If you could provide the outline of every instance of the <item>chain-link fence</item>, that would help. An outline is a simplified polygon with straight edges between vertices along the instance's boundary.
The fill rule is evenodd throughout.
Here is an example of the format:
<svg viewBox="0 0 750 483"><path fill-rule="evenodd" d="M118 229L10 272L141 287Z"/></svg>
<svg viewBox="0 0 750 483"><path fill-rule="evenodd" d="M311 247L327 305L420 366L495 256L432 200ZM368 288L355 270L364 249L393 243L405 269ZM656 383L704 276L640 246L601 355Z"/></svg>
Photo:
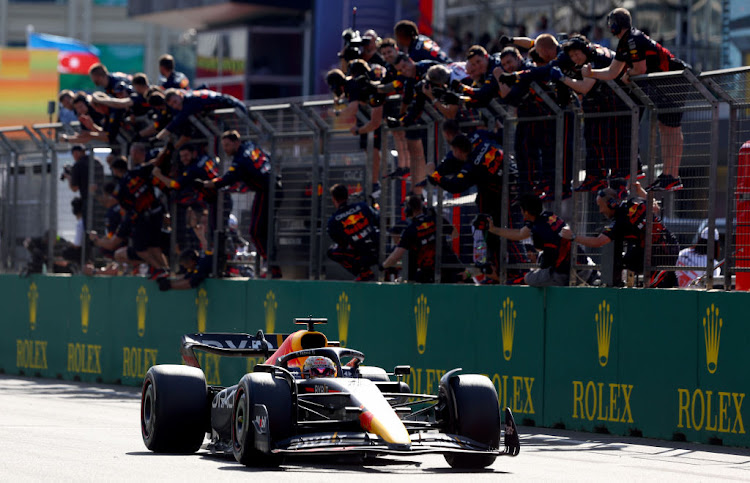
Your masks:
<svg viewBox="0 0 750 483"><path fill-rule="evenodd" d="M490 212L497 226L519 228L524 225L517 198L523 192L534 192L543 198L546 209L565 219L576 233L596 236L607 223L596 202L601 189L612 188L620 199L642 195L646 200L646 230L643 275L632 283L650 287L658 277L689 271L705 273L699 280L705 287L724 286L745 288L750 277L750 224L745 189L750 153L749 102L750 68L707 72L699 76L687 71L639 76L628 85L601 81L590 91L563 104L546 86L531 85L539 108L536 112L508 106L497 101L482 109L460 112L458 119L464 130L484 129L504 151L502 190L484 206L475 186L461 193L451 193L425 182L425 163L438 163L450 150L442 129L446 119L429 104L414 126L381 129L364 135L354 135L355 118L343 118L332 101L326 98L296 99L249 103L247 113L226 109L193 119L194 142L222 174L232 161L222 150L221 133L232 128L271 155L273 170L281 184L271 183L268 238L268 266L281 266L285 278L350 279L351 275L325 255L331 241L326 232L327 220L335 210L328 191L334 184L346 184L353 199L368 202L381 210L379 257L382 262L394 248L394 234L408 222L403 205L408 193L419 190L437 213L438 234L450 223L457 235L436 246L437 280L443 268L481 272L475 265L478 236L471 223L477 212ZM75 131L76 126L46 125L0 128L0 176L1 224L0 253L5 271L40 270L34 263L60 257L58 235L76 235L69 204L74 193L59 178L70 161L70 146L62 141L61 134ZM262 276L265 270L248 237L256 192L238 190L217 198L212 210L213 244L222 248L233 275ZM571 266L571 285L595 283L617 284L621 277L612 244L599 248L576 247ZM528 244L500 238L486 242L499 261L497 277L500 283L513 283L535 264L535 252ZM188 207L172 200L171 253L196 245L187 221ZM101 230L101 210L91 195L84 208L85 230ZM678 261L681 251L698 245L702 232L708 254L701 263ZM83 243L80 263L97 258L97 251ZM106 157L105 146L87 145L88 157ZM359 109L359 127L368 122L369 109ZM126 140L113 149L113 155L125 154ZM90 172L91 184L98 183L95 172ZM409 260L405 260L402 275L408 272ZM664 227L675 237L663 237ZM39 249L27 240L39 239ZM171 164L179 169L177 153ZM671 191L680 182L683 189Z"/></svg>

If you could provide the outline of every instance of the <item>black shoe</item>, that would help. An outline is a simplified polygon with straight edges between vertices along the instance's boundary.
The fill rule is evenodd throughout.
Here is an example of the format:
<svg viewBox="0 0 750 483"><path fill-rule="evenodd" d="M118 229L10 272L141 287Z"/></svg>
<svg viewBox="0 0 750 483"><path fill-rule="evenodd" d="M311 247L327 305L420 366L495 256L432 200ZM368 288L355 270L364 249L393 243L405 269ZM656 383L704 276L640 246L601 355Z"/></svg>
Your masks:
<svg viewBox="0 0 750 483"><path fill-rule="evenodd" d="M410 173L410 168L408 167L397 167L394 171L390 173L385 175L382 179L395 179L399 178L404 177Z"/></svg>
<svg viewBox="0 0 750 483"><path fill-rule="evenodd" d="M599 178L592 176L587 176L585 180L578 187L574 188L574 192L596 192L607 187L607 183L606 179Z"/></svg>
<svg viewBox="0 0 750 483"><path fill-rule="evenodd" d="M674 177L670 175L662 173L656 178L658 179L646 188L646 191L676 191L682 189L683 185L679 177Z"/></svg>

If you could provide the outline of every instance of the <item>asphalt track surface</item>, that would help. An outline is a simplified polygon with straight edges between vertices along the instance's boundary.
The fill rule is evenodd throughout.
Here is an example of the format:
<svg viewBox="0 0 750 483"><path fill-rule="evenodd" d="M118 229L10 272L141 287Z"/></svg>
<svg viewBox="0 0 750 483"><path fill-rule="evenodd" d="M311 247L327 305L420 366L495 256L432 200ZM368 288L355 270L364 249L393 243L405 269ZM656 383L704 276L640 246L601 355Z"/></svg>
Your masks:
<svg viewBox="0 0 750 483"><path fill-rule="evenodd" d="M195 455L157 455L147 451L141 440L139 422L139 389L135 388L0 376L0 481L214 481L256 478L271 482L345 482L418 481L454 483L458 481L669 481L750 480L750 450L677 443L521 427L521 453L517 458L501 457L487 470L469 472L452 470L440 455L426 455L403 459L384 457L366 461L295 460L271 471L246 468L236 463L232 457L214 456L203 450Z"/></svg>

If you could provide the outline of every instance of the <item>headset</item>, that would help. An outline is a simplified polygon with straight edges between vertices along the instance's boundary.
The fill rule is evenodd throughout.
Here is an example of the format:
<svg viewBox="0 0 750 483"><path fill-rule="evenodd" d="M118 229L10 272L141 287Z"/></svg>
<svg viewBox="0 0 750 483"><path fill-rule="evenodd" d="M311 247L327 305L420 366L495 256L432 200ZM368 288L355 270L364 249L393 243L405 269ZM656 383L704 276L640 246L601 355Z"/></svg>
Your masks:
<svg viewBox="0 0 750 483"><path fill-rule="evenodd" d="M626 28L630 28L629 22L622 22L618 21L618 17L621 17L620 12L616 12L615 9L610 12L607 16L607 24L609 27L611 33L616 36L622 29Z"/></svg>
<svg viewBox="0 0 750 483"><path fill-rule="evenodd" d="M597 194L597 198L598 197L605 199L606 204L609 208L614 210L618 207L619 201L615 195L614 197L611 193L607 193L605 189L600 189Z"/></svg>
<svg viewBox="0 0 750 483"><path fill-rule="evenodd" d="M563 45L563 49L565 53L569 53L570 50L579 50L583 52L589 62L593 56L594 50L592 46L588 40L583 36L579 35L575 35L566 40Z"/></svg>

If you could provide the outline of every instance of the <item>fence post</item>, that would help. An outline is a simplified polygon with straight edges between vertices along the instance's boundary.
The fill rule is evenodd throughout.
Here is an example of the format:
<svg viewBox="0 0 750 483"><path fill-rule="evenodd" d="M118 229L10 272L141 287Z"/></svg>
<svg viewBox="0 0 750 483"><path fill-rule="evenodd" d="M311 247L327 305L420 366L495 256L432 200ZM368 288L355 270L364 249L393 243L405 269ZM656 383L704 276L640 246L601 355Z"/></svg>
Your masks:
<svg viewBox="0 0 750 483"><path fill-rule="evenodd" d="M553 207L555 213L560 214L562 206L562 198L563 194L562 187L562 181L564 166L565 143L564 130L564 117L565 113L557 103L553 101L546 91L539 86L536 82L532 82L530 86L543 101L548 108L554 113L555 121L555 140L556 144L555 155L555 168L554 189L555 195Z"/></svg>
<svg viewBox="0 0 750 483"><path fill-rule="evenodd" d="M441 283L442 279L441 277L443 257L443 250L445 242L443 204L444 192L441 187L436 186L430 191L435 193L437 198L436 215L436 229L435 276L435 283ZM442 129L443 121L439 120L435 122L435 143L434 162L436 168L445 155L445 141L443 137ZM428 177L432 173L426 173Z"/></svg>
<svg viewBox="0 0 750 483"><path fill-rule="evenodd" d="M52 263L54 256L54 247L57 237L57 203L58 177L57 179L58 165L57 150L55 149L54 138L49 137L50 132L48 130L48 136L44 134L43 129L54 130L56 131L64 126L59 123L54 124L48 124L34 125L32 127L42 141L43 146L49 151L50 157L50 164L49 168L50 176L48 181L49 185L49 199L47 217L48 215L47 253L48 267L50 274L53 270Z"/></svg>
<svg viewBox="0 0 750 483"><path fill-rule="evenodd" d="M714 239L715 221L716 195L718 171L718 147L719 125L719 102L716 98L700 80L689 69L683 70L683 75L688 81L711 105L711 126L710 135L709 168L708 216L707 254L715 254L715 244L719 242ZM706 256L706 289L713 289L713 276L714 256Z"/></svg>
<svg viewBox="0 0 750 483"><path fill-rule="evenodd" d="M504 174L502 183L503 189L503 194L501 208L501 227L508 227L509 222L510 200L510 186L508 174L511 172L511 164L515 158L515 134L519 121L516 108L511 108L511 110L505 111L505 116L503 120L503 145L504 155L503 166ZM500 237L500 249L499 260L506 259L506 263L500 263L498 276L501 283L504 284L507 280L507 265L510 260L508 256L508 241L505 237ZM498 104L493 99L493 105Z"/></svg>
<svg viewBox="0 0 750 483"><path fill-rule="evenodd" d="M321 177L319 161L320 139L320 130L316 124L298 104L291 104L291 109L308 129L313 133L313 150L311 171L312 171L311 211L310 226L310 234L309 271L308 278L316 280L320 279L321 267L319 262L320 246L319 227L322 227L321 219L321 195L318 188L322 186L320 179ZM372 140L372 133L368 133L368 148Z"/></svg>
<svg viewBox="0 0 750 483"><path fill-rule="evenodd" d="M585 167L586 148L583 136L584 136L582 127L584 122L584 113L581 106L576 104L573 111L574 117L574 127L573 150L574 156L572 174L572 182L577 185L579 173ZM570 248L570 257L569 286L573 286L578 284L577 276L578 266L578 245L575 241L571 241ZM587 211L580 209L580 200L581 196L572 196L573 211L570 220L570 225L575 232L578 232L577 215L583 217Z"/></svg>
<svg viewBox="0 0 750 483"><path fill-rule="evenodd" d="M630 166L631 185L637 178L638 169L639 143L639 124L640 108L628 94L613 80L608 80L607 85L630 110L631 114L631 126Z"/></svg>
<svg viewBox="0 0 750 483"><path fill-rule="evenodd" d="M267 260L267 268L275 264L277 255L276 250L276 182L276 178L281 172L280 160L283 159L279 154L276 149L277 142L276 129L264 116L250 108L248 110L249 126L253 129L255 128L252 122L256 122L261 126L258 130L267 135L270 140L270 149L272 176L272 181L269 187L269 211L268 215ZM255 269L256 277L260 272L260 257L256 257L256 264Z"/></svg>
<svg viewBox="0 0 750 483"><path fill-rule="evenodd" d="M738 157L734 154L737 146L741 145L738 136L738 108L738 100L728 94L712 77L706 77L704 81L721 99L729 105L729 110L727 148L727 183L725 228L723 277L724 290L729 291L732 287L732 274L736 272L735 262L736 256L732 249L735 229L735 221L737 213L735 200L737 195Z"/></svg>
<svg viewBox="0 0 750 483"><path fill-rule="evenodd" d="M8 248L7 257L7 267L10 268L14 266L16 259L16 242L17 222L16 218L9 215L17 212L18 204L18 154L17 150L4 134L3 131L17 130L19 128L11 127L12 128L0 129L0 140L5 146L9 154L8 161L8 174L6 196L7 200L6 207L6 213L9 219L8 227L5 234L6 244Z"/></svg>
<svg viewBox="0 0 750 483"><path fill-rule="evenodd" d="M653 101L643 91L635 81L642 76L631 79L630 87L644 105L647 110L649 122L649 140L647 144L647 152L646 156L647 162L648 172L646 180L648 187L653 183L655 176L656 141L658 128L657 117L657 108ZM643 276L644 286L647 286L647 282L650 278L652 268L651 263L652 234L653 204L654 199L653 192L648 192L647 196L646 217L646 232Z"/></svg>
<svg viewBox="0 0 750 483"><path fill-rule="evenodd" d="M316 235L318 250L314 255L317 261L318 272L315 279L320 279L323 272L323 252L324 254L323 242L326 230L326 221L323 217L324 213L323 206L323 202L328 195L325 189L330 187L329 177L328 176L330 165L330 155L329 150L331 133L328 125L324 119L315 111L314 107L321 104L318 102L302 103L305 108L305 113L314 125L319 134L319 145L314 154L319 166L322 163L320 182L324 190L320 201L319 226Z"/></svg>
<svg viewBox="0 0 750 483"><path fill-rule="evenodd" d="M379 227L380 234L378 248L378 260L383 263L386 257L386 240L388 236L387 223L387 213L391 191L391 183L385 180L381 184ZM380 166L379 179L383 180L389 168L391 161L391 155L389 147L389 130L387 126L383 126L381 137L381 161ZM379 280L383 282L384 273L379 273Z"/></svg>
<svg viewBox="0 0 750 483"><path fill-rule="evenodd" d="M220 239L220 233L223 229L223 216L224 206L222 193L218 192L216 197L215 218L215 228L212 237L213 251L214 255L212 258L212 276L216 277L219 275L218 270L218 259L225 254L220 253ZM214 132L200 121L195 115L191 115L188 119L206 138L208 142L208 151L210 156L216 158L216 137ZM219 174L222 175L226 171L223 163L219 163ZM176 239L173 235L172 244Z"/></svg>

